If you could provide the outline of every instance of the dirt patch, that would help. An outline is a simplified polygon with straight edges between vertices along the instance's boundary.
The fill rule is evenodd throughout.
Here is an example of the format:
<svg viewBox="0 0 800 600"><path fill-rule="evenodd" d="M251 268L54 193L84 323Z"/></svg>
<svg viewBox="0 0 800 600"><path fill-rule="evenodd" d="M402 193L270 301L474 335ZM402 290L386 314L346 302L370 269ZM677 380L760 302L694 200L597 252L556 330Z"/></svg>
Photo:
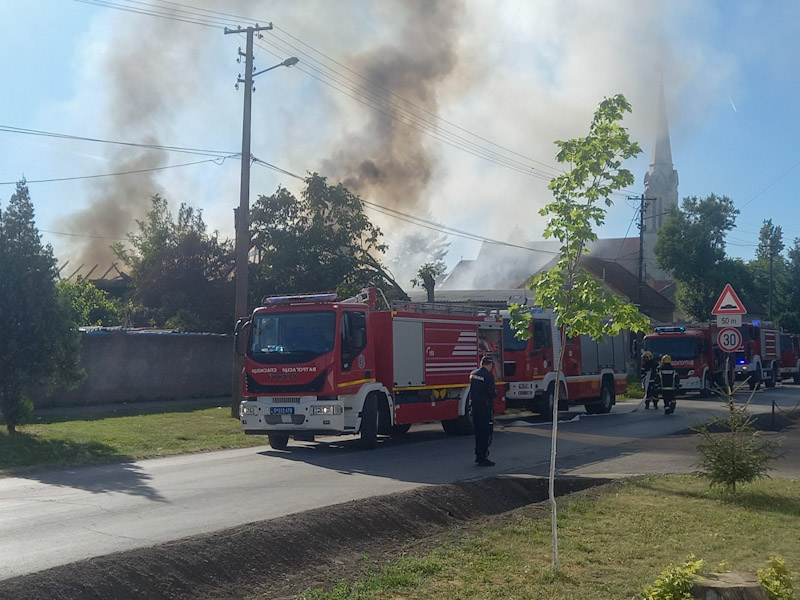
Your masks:
<svg viewBox="0 0 800 600"><path fill-rule="evenodd" d="M510 511L544 501L547 497L547 480L533 477L499 477L448 485L423 487L411 491L337 505L166 544L87 560L0 582L0 599L45 598L56 600L126 598L166 599L237 598L258 594L270 598L290 598L307 587L324 585L342 579L351 579L363 573L366 555L373 564L379 564L411 547L419 551L485 521L509 518ZM598 487L610 480L590 478L561 478L556 483L556 495L599 493ZM549 514L543 506L541 516Z"/></svg>

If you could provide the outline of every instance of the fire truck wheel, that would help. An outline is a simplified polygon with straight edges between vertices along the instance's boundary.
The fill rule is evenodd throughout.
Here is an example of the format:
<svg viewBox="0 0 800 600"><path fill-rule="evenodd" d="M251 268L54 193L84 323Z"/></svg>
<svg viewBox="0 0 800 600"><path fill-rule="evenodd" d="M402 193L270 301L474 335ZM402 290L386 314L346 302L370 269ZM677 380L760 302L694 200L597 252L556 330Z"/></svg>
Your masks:
<svg viewBox="0 0 800 600"><path fill-rule="evenodd" d="M766 388L773 388L776 386L777 380L776 368L774 367L771 369L769 377L765 383Z"/></svg>
<svg viewBox="0 0 800 600"><path fill-rule="evenodd" d="M794 375L793 380L794 384L800 384L800 370L798 370Z"/></svg>
<svg viewBox="0 0 800 600"><path fill-rule="evenodd" d="M373 449L377 446L378 424L378 412L377 399L374 394L369 394L366 398L361 413L361 425L360 430L361 436L359 446L364 449Z"/></svg>
<svg viewBox="0 0 800 600"><path fill-rule="evenodd" d="M703 386L700 391L700 397L710 397L712 390L712 381L709 373L707 371L704 377L703 382Z"/></svg>
<svg viewBox="0 0 800 600"><path fill-rule="evenodd" d="M271 448L278 450L284 450L288 447L289 435L277 434L269 434L268 437L269 444Z"/></svg>
<svg viewBox="0 0 800 600"><path fill-rule="evenodd" d="M548 420L552 420L553 409L555 394L555 389L554 382L551 382L548 387L545 394L541 398L538 403L537 409L541 416Z"/></svg>
<svg viewBox="0 0 800 600"><path fill-rule="evenodd" d="M760 374L761 370L759 365L754 374L751 374L748 381L750 390L754 390L760 387L761 381L761 376Z"/></svg>
<svg viewBox="0 0 800 600"><path fill-rule="evenodd" d="M411 424L398 424L391 427L391 433L394 435L401 435L405 434L410 430Z"/></svg>
<svg viewBox="0 0 800 600"><path fill-rule="evenodd" d="M600 414L606 414L611 412L614 401L614 391L613 386L606 383L604 383L601 388L601 393L600 402L597 406L597 412Z"/></svg>
<svg viewBox="0 0 800 600"><path fill-rule="evenodd" d="M468 393L465 402L464 414L460 416L456 419L457 435L474 435L474 428L471 397Z"/></svg>
<svg viewBox="0 0 800 600"><path fill-rule="evenodd" d="M447 420L441 420L442 427L444 431L447 435L458 435L457 419L451 419Z"/></svg>

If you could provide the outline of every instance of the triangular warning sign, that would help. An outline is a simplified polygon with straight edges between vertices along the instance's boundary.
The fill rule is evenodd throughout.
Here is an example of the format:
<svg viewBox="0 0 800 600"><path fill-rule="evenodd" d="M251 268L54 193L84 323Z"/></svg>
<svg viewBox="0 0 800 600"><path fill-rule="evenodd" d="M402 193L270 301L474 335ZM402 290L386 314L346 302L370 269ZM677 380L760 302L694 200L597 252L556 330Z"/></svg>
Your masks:
<svg viewBox="0 0 800 600"><path fill-rule="evenodd" d="M744 306L730 284L726 284L712 311L711 311L713 315L743 315L747 312Z"/></svg>

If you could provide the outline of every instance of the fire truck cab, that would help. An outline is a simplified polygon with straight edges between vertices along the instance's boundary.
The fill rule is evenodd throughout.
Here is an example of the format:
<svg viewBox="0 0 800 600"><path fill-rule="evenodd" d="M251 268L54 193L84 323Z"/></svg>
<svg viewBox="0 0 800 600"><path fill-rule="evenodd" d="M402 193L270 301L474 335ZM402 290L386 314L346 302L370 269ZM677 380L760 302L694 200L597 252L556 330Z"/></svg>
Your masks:
<svg viewBox="0 0 800 600"><path fill-rule="evenodd" d="M673 365L680 375L680 391L697 391L702 398L709 396L714 386L724 387L733 381L732 376L733 369L730 365L727 382L725 375L726 364L724 352L717 345L717 327L711 323L661 326L655 328L654 332L645 336L643 342L644 350L652 352L657 360L666 354L671 357Z"/></svg>
<svg viewBox="0 0 800 600"><path fill-rule="evenodd" d="M736 376L737 380L747 380L750 388L755 389L763 383L767 387L774 387L778 379L780 366L780 331L770 323L752 322L754 323L744 323L738 328L742 335L742 344L741 349L735 352Z"/></svg>
<svg viewBox="0 0 800 600"><path fill-rule="evenodd" d="M472 434L471 407L468 391L469 376L486 354L495 359L497 379L502 380L502 322L497 315L469 307L440 307L433 304L384 302L380 309L376 288L371 288L354 299L339 301L334 293L265 298L263 306L256 308L251 317L237 326L237 351L244 356L243 397L239 415L245 435L266 434L272 448L285 449L290 438L312 442L316 435L360 434L362 448L375 447L378 434L405 433L413 423L438 420L449 434ZM502 412L505 407L501 392L495 400L495 412Z"/></svg>
<svg viewBox="0 0 800 600"><path fill-rule="evenodd" d="M780 376L782 381L792 378L795 384L800 384L800 336L793 333L783 332L780 336Z"/></svg>
<svg viewBox="0 0 800 600"><path fill-rule="evenodd" d="M507 385L506 398L509 405L521 405L547 416L552 415L556 384L556 362L561 352L560 338L553 310L531 307L530 339L518 340L510 327L508 318L504 320L504 379ZM624 393L627 389L626 352L627 345L626 335L622 334L614 337L605 336L600 344L588 336L577 336L567 340L564 347L562 374L559 381L559 410L568 410L569 406L583 405L588 414L609 413L616 401L616 395Z"/></svg>

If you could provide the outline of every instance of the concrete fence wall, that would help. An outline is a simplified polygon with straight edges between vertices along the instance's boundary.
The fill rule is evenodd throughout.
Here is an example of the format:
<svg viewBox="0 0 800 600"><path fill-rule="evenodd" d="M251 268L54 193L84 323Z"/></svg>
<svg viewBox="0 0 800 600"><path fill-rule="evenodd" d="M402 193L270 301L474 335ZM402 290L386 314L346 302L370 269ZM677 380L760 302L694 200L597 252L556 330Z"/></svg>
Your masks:
<svg viewBox="0 0 800 600"><path fill-rule="evenodd" d="M233 342L232 337L223 335L119 330L99 330L83 332L81 366L86 372L86 379L74 390L57 389L47 394L34 394L33 398L36 408L91 405L117 402L230 395Z"/></svg>

